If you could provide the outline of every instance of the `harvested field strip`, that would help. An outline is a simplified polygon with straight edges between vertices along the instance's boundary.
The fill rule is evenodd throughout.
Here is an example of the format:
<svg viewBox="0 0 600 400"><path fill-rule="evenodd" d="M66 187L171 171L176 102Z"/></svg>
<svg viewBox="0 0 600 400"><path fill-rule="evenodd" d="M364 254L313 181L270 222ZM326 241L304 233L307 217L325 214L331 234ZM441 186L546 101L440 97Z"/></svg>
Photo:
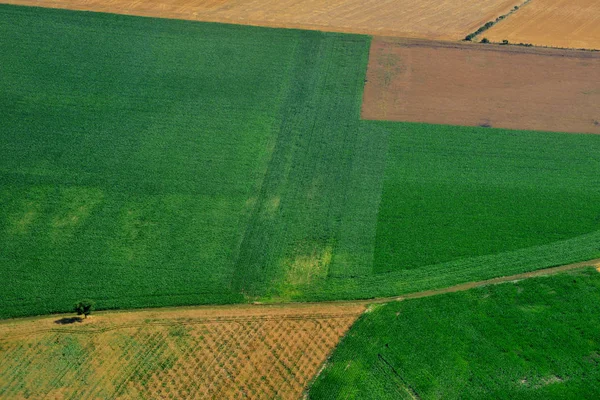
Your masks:
<svg viewBox="0 0 600 400"><path fill-rule="evenodd" d="M46 318L23 322L10 321L0 324L0 395L3 399L32 398L142 398L146 399L265 398L297 399L345 332L364 309L361 305L224 308L98 314L78 322L64 318Z"/></svg>
<svg viewBox="0 0 600 400"><path fill-rule="evenodd" d="M596 0L533 0L513 15L497 24L483 35L493 42L501 42L506 39L511 43L527 43L539 46L546 46L563 48L588 49L600 50L600 3Z"/></svg>
<svg viewBox="0 0 600 400"><path fill-rule="evenodd" d="M133 15L168 18L286 28L314 29L328 31L453 40L461 39L484 23L506 13L521 2L516 0L445 1L423 0L388 0L373 2L361 0L310 0L306 1L288 0L194 0L190 1L178 0L142 0L133 2L121 0L114 1L98 0L2 0L3 3L21 5L116 13Z"/></svg>
<svg viewBox="0 0 600 400"><path fill-rule="evenodd" d="M581 133L600 133L600 53L492 46L488 45L448 44L412 41L376 37L372 43L361 117L366 119L423 122L442 124Z"/></svg>

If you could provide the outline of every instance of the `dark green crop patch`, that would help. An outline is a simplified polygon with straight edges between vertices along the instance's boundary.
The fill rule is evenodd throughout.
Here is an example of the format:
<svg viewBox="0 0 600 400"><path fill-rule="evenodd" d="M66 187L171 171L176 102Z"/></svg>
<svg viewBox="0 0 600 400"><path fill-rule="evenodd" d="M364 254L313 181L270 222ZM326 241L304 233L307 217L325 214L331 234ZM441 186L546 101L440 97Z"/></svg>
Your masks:
<svg viewBox="0 0 600 400"><path fill-rule="evenodd" d="M591 268L554 276L484 287L467 291L379 306L359 319L335 351L330 361L310 390L310 399L506 399L590 399L600 397L600 274Z"/></svg>

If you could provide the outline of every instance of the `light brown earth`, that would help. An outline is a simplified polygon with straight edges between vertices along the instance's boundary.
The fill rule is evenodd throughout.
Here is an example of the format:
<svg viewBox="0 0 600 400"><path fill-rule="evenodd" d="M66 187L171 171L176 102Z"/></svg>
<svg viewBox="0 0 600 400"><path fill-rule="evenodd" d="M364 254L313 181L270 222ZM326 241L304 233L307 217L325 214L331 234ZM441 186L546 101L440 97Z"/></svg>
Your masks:
<svg viewBox="0 0 600 400"><path fill-rule="evenodd" d="M375 37L372 43L362 109L362 119L403 121L472 126L489 126L501 128L588 133L600 134L600 52L596 52L479 44L448 43Z"/></svg>
<svg viewBox="0 0 600 400"><path fill-rule="evenodd" d="M532 0L511 16L498 23L482 35L495 42L501 42L505 39L512 43L530 43L535 45L568 48L600 49L600 1L596 0Z"/></svg>
<svg viewBox="0 0 600 400"><path fill-rule="evenodd" d="M61 399L85 399L106 398L129 399L209 399L263 398L298 399L340 339L364 309L363 304L342 305L248 306L100 313L80 322L62 324L58 321L68 321L68 317L50 317L0 322L0 399L42 398Z"/></svg>
<svg viewBox="0 0 600 400"><path fill-rule="evenodd" d="M451 40L457 40L476 30L484 23L508 12L516 5L520 4L523 0L379 0L375 1L363 0L124 0L0 0L1 3L93 11L145 16L275 27L283 27L406 37L414 37Z"/></svg>

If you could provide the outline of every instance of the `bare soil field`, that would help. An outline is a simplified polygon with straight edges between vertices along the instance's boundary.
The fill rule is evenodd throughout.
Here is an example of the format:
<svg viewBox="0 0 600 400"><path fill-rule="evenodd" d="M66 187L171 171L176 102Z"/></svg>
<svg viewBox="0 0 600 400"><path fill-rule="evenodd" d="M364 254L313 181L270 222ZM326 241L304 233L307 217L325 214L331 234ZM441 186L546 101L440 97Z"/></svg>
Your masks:
<svg viewBox="0 0 600 400"><path fill-rule="evenodd" d="M496 127L501 128L600 134L600 53L595 52L476 44L452 44L388 38L374 38L371 49L361 116L365 119L405 121L455 125Z"/></svg>
<svg viewBox="0 0 600 400"><path fill-rule="evenodd" d="M0 322L0 399L39 398L117 398L122 399L269 398L298 399L340 339L365 308L361 305L341 305L216 307L195 309L100 313L83 320L61 316Z"/></svg>
<svg viewBox="0 0 600 400"><path fill-rule="evenodd" d="M354 0L214 0L140 0L136 1L108 0L2 0L1 3L79 10L95 11L144 16L276 27L282 27L406 37L415 37L435 39L457 40L474 31L486 22L506 13L522 2L513 0L481 0L476 2L464 0L445 1L423 0L388 0L378 1Z"/></svg>
<svg viewBox="0 0 600 400"><path fill-rule="evenodd" d="M511 43L529 43L540 46L547 46L565 48L571 48L600 49L600 2L596 0L532 0L511 16L498 23L482 35L494 42L501 42L506 39Z"/></svg>

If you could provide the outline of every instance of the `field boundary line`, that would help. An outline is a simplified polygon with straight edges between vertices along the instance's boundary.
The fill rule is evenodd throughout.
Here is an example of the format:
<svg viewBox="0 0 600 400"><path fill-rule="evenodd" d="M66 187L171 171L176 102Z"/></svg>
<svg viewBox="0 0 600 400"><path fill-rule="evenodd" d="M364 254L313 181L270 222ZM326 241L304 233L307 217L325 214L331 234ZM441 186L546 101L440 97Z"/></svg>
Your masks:
<svg viewBox="0 0 600 400"><path fill-rule="evenodd" d="M493 21L487 22L483 25L476 31L467 35L463 41L474 41L481 35L486 31L502 21L509 17L513 14L517 12L523 7L532 1L530 0L526 0L520 5L518 5L512 8L509 12L498 17Z"/></svg>
<svg viewBox="0 0 600 400"><path fill-rule="evenodd" d="M280 319L316 319L345 318L356 314L350 311L341 310L337 312L310 312L302 313L302 307L333 305L346 306L362 306L366 307L372 304L381 304L427 297L469 290L474 288L522 280L537 277L549 276L572 270L593 267L600 273L600 258L558 266L522 273L478 281L473 281L442 288L410 293L397 296L358 300L341 300L335 301L313 302L261 303L260 302L212 306L208 305L158 308L111 310L98 311L93 315L101 315L121 313L134 313L197 310L208 309L217 310L221 307L224 311L246 309L253 310L264 309L266 314L269 310L285 308L300 309L287 315L279 315L220 316L189 317L189 321L182 317L175 318L170 321L161 320L159 316L149 316L150 321L91 329L81 330L73 329L47 328L4 337L0 341L46 332L67 333L87 333L91 334L120 329L132 328L149 325L192 325L206 323L212 323L242 321L255 319L259 320ZM63 318L73 313L64 313L29 317L0 320L0 325L54 318Z"/></svg>
<svg viewBox="0 0 600 400"><path fill-rule="evenodd" d="M434 296L442 294L458 292L480 287L522 280L536 277L540 277L552 275L576 269L580 269L588 267L595 267L600 273L600 258L587 261L547 268L513 275L503 276L486 280L470 282L465 283L443 288L424 291L411 293L395 297L374 299L369 303L374 304L378 304L396 301L401 301Z"/></svg>
<svg viewBox="0 0 600 400"><path fill-rule="evenodd" d="M410 38L381 35L374 35L372 40L379 40L388 43L400 45L404 47L446 48L462 50L467 49L475 49L483 51L498 52L506 53L533 54L540 56L559 56L565 58L599 58L600 50L579 48L569 48L546 46L526 46L515 43L510 43L506 46L499 43L489 43L469 42L464 40L451 42L451 41L434 40L418 38Z"/></svg>

